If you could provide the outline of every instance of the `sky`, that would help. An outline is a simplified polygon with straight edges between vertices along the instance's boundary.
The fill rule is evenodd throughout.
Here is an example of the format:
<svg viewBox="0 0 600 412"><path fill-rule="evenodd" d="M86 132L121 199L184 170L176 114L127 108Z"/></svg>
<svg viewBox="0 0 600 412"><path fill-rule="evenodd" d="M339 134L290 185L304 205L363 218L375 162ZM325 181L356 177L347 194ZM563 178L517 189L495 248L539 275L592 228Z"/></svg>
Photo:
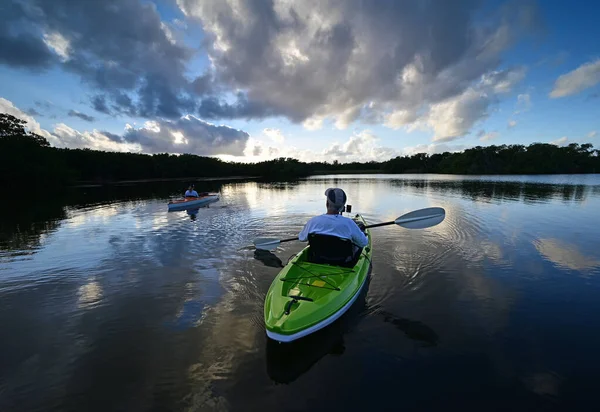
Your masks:
<svg viewBox="0 0 600 412"><path fill-rule="evenodd" d="M559 1L409 0L117 0L90 1L68 0L3 0L0 6L0 113L8 113L26 120L28 129L47 138L51 146L148 153L190 153L235 161L251 162L289 156L305 161L381 161L402 155L464 150L468 147L539 142L556 144L589 143L600 149L600 25L596 24L600 3Z"/></svg>

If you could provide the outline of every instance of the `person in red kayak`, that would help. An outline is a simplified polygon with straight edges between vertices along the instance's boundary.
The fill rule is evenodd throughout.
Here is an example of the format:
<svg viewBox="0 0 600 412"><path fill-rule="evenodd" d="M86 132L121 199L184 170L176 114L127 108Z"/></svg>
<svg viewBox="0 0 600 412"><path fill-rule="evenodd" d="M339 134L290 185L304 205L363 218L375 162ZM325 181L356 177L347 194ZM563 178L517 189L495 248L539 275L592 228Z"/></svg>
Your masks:
<svg viewBox="0 0 600 412"><path fill-rule="evenodd" d="M327 213L311 218L306 224L298 236L300 241L309 241L311 248L315 247L315 260L340 260L345 264L355 259L364 247L368 245L368 239L363 231L362 222L360 225L352 219L345 217L341 214L344 210L347 197L344 191L339 188L330 188L325 191ZM329 257L325 258L324 255L338 254L344 252L336 252L333 243L340 243L334 239L350 240L352 244L352 251L347 253L348 256ZM338 248L344 250L344 245Z"/></svg>
<svg viewBox="0 0 600 412"><path fill-rule="evenodd" d="M194 189L194 185L190 185L185 193L185 197L199 197L197 192Z"/></svg>

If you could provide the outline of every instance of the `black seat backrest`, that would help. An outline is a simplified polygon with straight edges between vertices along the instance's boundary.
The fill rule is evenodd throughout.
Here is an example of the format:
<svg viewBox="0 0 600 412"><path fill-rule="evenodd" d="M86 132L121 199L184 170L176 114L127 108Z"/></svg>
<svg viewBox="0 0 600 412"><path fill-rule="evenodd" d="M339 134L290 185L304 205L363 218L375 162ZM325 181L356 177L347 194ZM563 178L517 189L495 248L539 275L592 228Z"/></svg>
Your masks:
<svg viewBox="0 0 600 412"><path fill-rule="evenodd" d="M332 235L314 234L309 234L308 238L309 246L308 258L309 262L314 263L337 265L344 266L351 265L353 258L353 245L351 241L347 239L343 239Z"/></svg>

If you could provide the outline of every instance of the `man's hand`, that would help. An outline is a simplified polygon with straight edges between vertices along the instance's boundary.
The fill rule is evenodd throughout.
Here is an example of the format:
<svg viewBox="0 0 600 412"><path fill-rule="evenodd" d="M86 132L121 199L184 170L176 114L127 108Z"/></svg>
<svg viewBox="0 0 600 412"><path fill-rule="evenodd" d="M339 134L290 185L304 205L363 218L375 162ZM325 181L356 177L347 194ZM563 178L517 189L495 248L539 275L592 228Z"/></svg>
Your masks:
<svg viewBox="0 0 600 412"><path fill-rule="evenodd" d="M355 221L357 225L362 232L364 232L366 228L365 227L364 223L360 221Z"/></svg>

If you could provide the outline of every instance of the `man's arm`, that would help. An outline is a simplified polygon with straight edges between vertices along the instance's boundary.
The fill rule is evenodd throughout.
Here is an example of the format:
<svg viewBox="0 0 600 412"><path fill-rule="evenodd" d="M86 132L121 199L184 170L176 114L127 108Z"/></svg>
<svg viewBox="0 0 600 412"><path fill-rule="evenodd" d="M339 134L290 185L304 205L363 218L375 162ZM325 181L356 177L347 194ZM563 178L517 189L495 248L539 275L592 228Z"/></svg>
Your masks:
<svg viewBox="0 0 600 412"><path fill-rule="evenodd" d="M368 245L368 239L366 235L361 231L358 225L354 222L353 222L351 231L352 233L352 240L356 245L360 247L364 247Z"/></svg>
<svg viewBox="0 0 600 412"><path fill-rule="evenodd" d="M299 237L298 235L300 241L307 241L311 224L311 220L309 220L305 225L301 232L299 233Z"/></svg>

